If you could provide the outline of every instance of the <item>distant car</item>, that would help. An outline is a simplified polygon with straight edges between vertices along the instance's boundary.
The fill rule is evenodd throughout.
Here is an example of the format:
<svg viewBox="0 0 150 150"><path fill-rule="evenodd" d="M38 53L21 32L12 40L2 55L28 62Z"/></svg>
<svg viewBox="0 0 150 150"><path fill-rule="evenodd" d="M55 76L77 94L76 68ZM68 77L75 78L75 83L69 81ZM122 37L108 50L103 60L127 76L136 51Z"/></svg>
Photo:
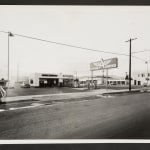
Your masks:
<svg viewBox="0 0 150 150"><path fill-rule="evenodd" d="M31 87L30 84L24 84L20 87L25 88L30 88Z"/></svg>

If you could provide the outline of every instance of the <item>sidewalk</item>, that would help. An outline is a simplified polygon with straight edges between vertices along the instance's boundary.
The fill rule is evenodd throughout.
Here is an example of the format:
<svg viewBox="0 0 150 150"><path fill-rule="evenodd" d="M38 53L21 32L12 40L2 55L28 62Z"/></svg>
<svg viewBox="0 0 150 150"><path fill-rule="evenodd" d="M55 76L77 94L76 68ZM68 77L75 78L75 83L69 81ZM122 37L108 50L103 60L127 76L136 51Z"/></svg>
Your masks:
<svg viewBox="0 0 150 150"><path fill-rule="evenodd" d="M128 92L128 89L119 90L115 90L109 89L108 90L104 89L98 89L96 90L92 90L84 92L67 93L55 94L38 95L32 95L24 96L8 97L2 99L3 102L13 102L18 101L33 100L38 100L42 101L47 100L57 100L66 99L81 98L97 95L107 94L108 92L108 94L119 93L123 93ZM132 91L141 91L141 89L132 89Z"/></svg>

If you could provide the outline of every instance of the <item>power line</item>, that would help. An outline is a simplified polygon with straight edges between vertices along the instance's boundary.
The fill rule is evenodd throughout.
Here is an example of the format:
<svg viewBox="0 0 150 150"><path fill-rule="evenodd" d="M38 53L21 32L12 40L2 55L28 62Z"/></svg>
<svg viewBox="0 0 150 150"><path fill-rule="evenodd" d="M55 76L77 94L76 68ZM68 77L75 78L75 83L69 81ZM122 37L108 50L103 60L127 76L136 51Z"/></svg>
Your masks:
<svg viewBox="0 0 150 150"><path fill-rule="evenodd" d="M145 62L146 61L148 60L145 60L136 56L130 56L132 57Z"/></svg>
<svg viewBox="0 0 150 150"><path fill-rule="evenodd" d="M84 47L78 46L73 45L59 42L52 41L43 39L30 36L23 35L21 34L13 33L13 35L21 37L28 38L35 40L42 41L42 42L46 42L59 45L64 46L75 48L82 49L84 50L97 52L111 54L115 55L130 56L128 54L122 53L118 53L107 51L100 50L88 48ZM138 59L142 61L146 61L146 60L133 56L131 57ZM11 32L1 31L0 32L7 33L7 34Z"/></svg>
<svg viewBox="0 0 150 150"><path fill-rule="evenodd" d="M148 49L145 50L132 52L132 54L139 53L147 51L150 51L150 50L146 50Z"/></svg>
<svg viewBox="0 0 150 150"><path fill-rule="evenodd" d="M85 50L99 52L112 54L121 55L127 56L127 54L121 53L116 53L108 51L104 51L95 49L87 48L79 46L72 45L58 42L46 40L38 38L28 36L17 34L13 34L15 35L23 37L32 39L41 41L55 44L59 45L66 46L74 48L84 49Z"/></svg>
<svg viewBox="0 0 150 150"><path fill-rule="evenodd" d="M95 49L87 48L79 46L72 45L64 43L57 42L48 40L46 40L39 38L28 36L20 34L14 33L12 34L14 35L26 38L28 38L41 41L55 44L59 45L66 46L74 48L83 49L85 50L99 52L106 53L119 55L128 56L127 54L121 53L116 53L108 51L104 51ZM0 32L8 33L9 32L1 31Z"/></svg>

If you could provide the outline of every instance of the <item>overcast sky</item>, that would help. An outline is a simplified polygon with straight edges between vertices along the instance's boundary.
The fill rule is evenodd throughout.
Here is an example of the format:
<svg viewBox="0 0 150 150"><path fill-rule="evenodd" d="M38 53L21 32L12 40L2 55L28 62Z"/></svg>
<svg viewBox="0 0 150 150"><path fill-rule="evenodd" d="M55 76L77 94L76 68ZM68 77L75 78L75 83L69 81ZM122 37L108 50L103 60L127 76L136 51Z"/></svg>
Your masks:
<svg viewBox="0 0 150 150"><path fill-rule="evenodd" d="M130 38L139 38L132 42L132 51L150 50L150 7L148 6L100 6L0 6L0 31L9 31L13 33L20 34L57 42L94 49L119 53L129 54L129 43L124 42ZM61 73L75 74L75 70L80 75L90 75L90 63L102 59L107 59L115 57L118 57L118 68L109 70L109 74L118 75L125 75L125 72L128 72L129 60L128 56L122 56L95 52L53 44L16 36L10 38L10 64L11 76L17 75L17 63L18 65L20 75L27 75L34 72L53 73ZM0 76L7 76L7 34L0 32ZM146 70L146 65L143 61L136 59L132 59L132 72L139 70ZM150 61L150 51L144 51L146 52L134 54L136 56L145 60ZM100 70L93 73L96 74L102 74Z"/></svg>

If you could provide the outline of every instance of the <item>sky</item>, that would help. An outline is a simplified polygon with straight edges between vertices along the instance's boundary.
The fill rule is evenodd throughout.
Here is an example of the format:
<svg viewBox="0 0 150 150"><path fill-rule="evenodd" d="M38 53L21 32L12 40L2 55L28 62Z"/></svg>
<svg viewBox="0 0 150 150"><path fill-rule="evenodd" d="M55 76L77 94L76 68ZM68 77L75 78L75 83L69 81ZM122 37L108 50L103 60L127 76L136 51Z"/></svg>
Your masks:
<svg viewBox="0 0 150 150"><path fill-rule="evenodd" d="M137 40L132 41L132 52L146 50L150 50L150 6L0 6L0 31L11 32L15 34L19 34L42 39L57 42L103 51L107 51L115 53L120 53L129 54L129 43L125 42L131 38L137 38ZM90 63L104 59L116 57L118 58L118 68L108 70L110 75L116 75L125 76L125 74L129 69L129 56L122 56L90 51L54 44L21 37L16 35L14 37L10 37L9 43L10 51L10 76L16 76L18 71L20 76L29 75L36 72L43 73L60 73L75 74L77 72L78 75L90 75ZM8 58L7 54L8 48L8 37L7 33L0 32L0 77L7 78L7 64ZM144 59L144 62L138 59L132 58L132 72L139 71L145 71L147 67L145 61L149 61L150 61L150 51L143 52L134 54L134 56ZM94 71L94 74L102 75L102 70Z"/></svg>

